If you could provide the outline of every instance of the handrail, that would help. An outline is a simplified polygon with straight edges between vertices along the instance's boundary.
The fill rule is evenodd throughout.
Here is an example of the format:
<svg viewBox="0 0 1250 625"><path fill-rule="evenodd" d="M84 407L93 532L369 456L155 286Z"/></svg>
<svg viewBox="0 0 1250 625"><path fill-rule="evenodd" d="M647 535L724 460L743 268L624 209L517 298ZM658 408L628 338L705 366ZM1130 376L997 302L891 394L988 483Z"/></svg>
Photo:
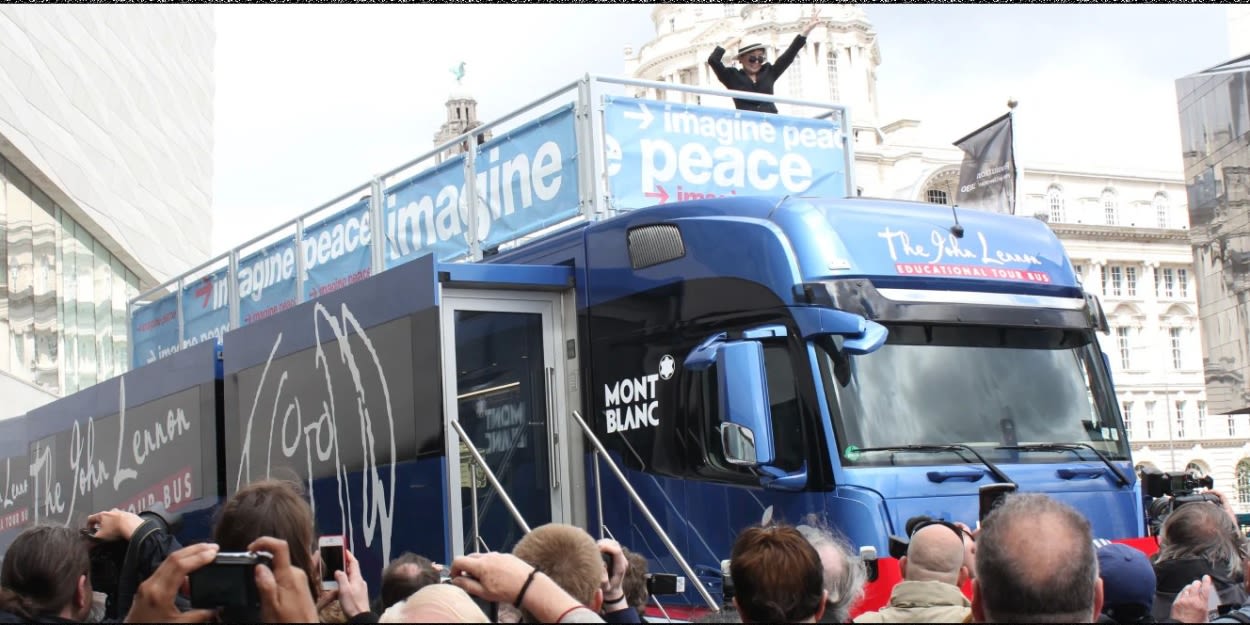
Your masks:
<svg viewBox="0 0 1250 625"><path fill-rule="evenodd" d="M751 100L818 108L841 112L844 119L849 117L849 107L845 104L799 99L769 94L703 87L674 83L628 78L594 75L590 75L590 80L604 83L698 94Z"/></svg>
<svg viewBox="0 0 1250 625"><path fill-rule="evenodd" d="M507 509L526 535L532 530L522 516L500 483L463 428L457 420L451 420L450 423L469 451L474 461L483 471L486 478L495 489Z"/></svg>
<svg viewBox="0 0 1250 625"><path fill-rule="evenodd" d="M574 410L571 414L586 436L598 451L607 461L608 466L654 530L703 599L713 611L720 612L720 607L674 544L659 522L647 507L616 463L608 454L607 450L585 421L578 411Z"/></svg>

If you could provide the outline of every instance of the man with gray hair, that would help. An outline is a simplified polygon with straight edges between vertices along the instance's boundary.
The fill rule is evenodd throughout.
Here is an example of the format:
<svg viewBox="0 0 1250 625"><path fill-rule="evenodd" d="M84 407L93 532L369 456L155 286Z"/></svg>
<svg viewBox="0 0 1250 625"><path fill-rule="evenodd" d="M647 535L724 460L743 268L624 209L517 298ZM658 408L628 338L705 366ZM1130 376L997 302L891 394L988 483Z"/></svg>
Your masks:
<svg viewBox="0 0 1250 625"><path fill-rule="evenodd" d="M816 515L809 515L796 528L817 552L821 560L824 589L828 594L826 606L820 622L833 623L849 623L850 610L863 596L867 573L864 565L847 541L836 534Z"/></svg>
<svg viewBox="0 0 1250 625"><path fill-rule="evenodd" d="M1246 590L1244 567L1249 546L1235 521L1236 517L1223 507L1203 502L1194 502L1175 508L1163 525L1159 541L1160 547L1154 563L1157 585L1152 609L1155 619L1163 619L1169 616L1173 602L1181 591L1193 582L1208 574L1213 581L1222 612L1247 603L1250 598Z"/></svg>
<svg viewBox="0 0 1250 625"><path fill-rule="evenodd" d="M921 524L913 530L906 555L900 559L899 566L903 581L894 586L888 605L879 611L863 613L853 621L859 623L914 623L963 622L969 616L971 604L959 588L969 579L968 568L965 564L965 534L959 527L947 522L931 520Z"/></svg>
<svg viewBox="0 0 1250 625"><path fill-rule="evenodd" d="M973 584L972 614L976 622L1094 623L1102 610L1103 591L1089 522L1072 507L1040 494L1014 494L1009 496L984 519L977 540L976 575Z"/></svg>

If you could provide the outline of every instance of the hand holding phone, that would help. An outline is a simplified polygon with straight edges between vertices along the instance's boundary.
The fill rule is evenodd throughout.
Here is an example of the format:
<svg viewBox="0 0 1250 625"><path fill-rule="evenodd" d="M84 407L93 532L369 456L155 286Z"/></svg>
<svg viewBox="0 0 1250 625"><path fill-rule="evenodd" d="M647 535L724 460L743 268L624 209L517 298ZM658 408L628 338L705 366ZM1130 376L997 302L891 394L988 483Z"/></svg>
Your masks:
<svg viewBox="0 0 1250 625"><path fill-rule="evenodd" d="M321 583L323 588L327 590L336 590L340 588L335 575L336 571L345 571L344 544L344 536L340 535L320 536L318 545L321 562Z"/></svg>

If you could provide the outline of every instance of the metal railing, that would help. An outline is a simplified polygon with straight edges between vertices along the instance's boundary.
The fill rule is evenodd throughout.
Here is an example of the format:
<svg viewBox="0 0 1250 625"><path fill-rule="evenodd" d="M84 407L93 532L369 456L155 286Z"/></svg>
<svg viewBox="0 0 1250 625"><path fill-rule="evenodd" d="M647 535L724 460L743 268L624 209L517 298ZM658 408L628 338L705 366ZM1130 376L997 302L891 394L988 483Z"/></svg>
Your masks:
<svg viewBox="0 0 1250 625"><path fill-rule="evenodd" d="M387 200L394 181L404 182L424 172L433 172L443 161L443 154L468 144L464 157L464 188L468 203L464 236L466 250L439 261L458 260L477 261L483 259L483 224L477 223L480 210L489 204L485 189L478 189L477 137L492 133L517 129L508 125L531 116L527 124L563 107L572 105L577 193L576 215L543 228L520 231L497 245L504 248L576 222L601 220L630 207L616 206L612 196L606 145L606 96L611 95L606 89L627 87L732 98L743 93L722 89L587 74L513 111L452 138L415 159L359 185L329 201L177 277L140 294L128 303L129 366L135 365L135 314L145 307L172 298L177 329L176 342L159 352L158 357L188 346L215 333L236 329L248 320L240 318L240 260L250 248L293 240L295 289L284 305L298 305L310 298L305 283L305 230L323 226L347 209L367 200L367 213L371 228L369 276L387 270ZM188 332L184 315L184 291L197 286L205 278L214 279L224 273L221 279L229 312L207 323L203 317L194 320L201 326L216 324L212 332ZM846 195L854 195L854 144L846 105L751 93L749 99L826 110L819 118L837 117L842 139ZM270 249L263 246L248 253L255 254ZM665 101L666 105L681 106L685 104Z"/></svg>
<svg viewBox="0 0 1250 625"><path fill-rule="evenodd" d="M459 422L451 419L450 424L464 443L464 448L468 450L472 458L471 471L471 495L472 499L471 510L473 518L472 526L474 550L479 552L479 547L484 545L480 536L477 503L476 471L480 468L484 476L499 496L505 507L522 530L524 534L530 533L531 529L488 465Z"/></svg>
<svg viewBox="0 0 1250 625"><path fill-rule="evenodd" d="M586 437L595 448L595 461L596 499L599 512L600 533L601 537L605 529L602 514L602 487L599 481L598 461L601 456L606 461L609 468L663 543L702 598L713 611L720 611L720 606L714 599L677 548L662 526L629 482L624 474L578 411L572 411L572 416Z"/></svg>

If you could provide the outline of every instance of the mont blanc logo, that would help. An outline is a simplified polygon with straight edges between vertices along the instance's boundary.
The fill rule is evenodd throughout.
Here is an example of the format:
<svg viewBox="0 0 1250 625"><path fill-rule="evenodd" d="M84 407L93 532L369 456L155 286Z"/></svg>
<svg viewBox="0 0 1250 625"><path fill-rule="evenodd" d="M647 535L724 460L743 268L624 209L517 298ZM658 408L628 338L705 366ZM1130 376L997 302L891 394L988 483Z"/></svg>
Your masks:
<svg viewBox="0 0 1250 625"><path fill-rule="evenodd" d="M671 379L675 372L676 366L674 358L670 355L665 354L660 360L659 373L660 379L667 380Z"/></svg>
<svg viewBox="0 0 1250 625"><path fill-rule="evenodd" d="M639 377L625 378L604 386L604 402L608 433L623 432L660 425L656 413L658 402L656 383L661 379L666 381L672 378L676 371L676 361L672 356L666 354L660 359L657 373Z"/></svg>

